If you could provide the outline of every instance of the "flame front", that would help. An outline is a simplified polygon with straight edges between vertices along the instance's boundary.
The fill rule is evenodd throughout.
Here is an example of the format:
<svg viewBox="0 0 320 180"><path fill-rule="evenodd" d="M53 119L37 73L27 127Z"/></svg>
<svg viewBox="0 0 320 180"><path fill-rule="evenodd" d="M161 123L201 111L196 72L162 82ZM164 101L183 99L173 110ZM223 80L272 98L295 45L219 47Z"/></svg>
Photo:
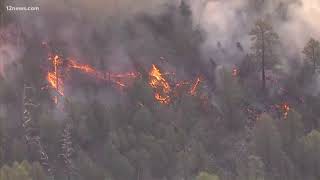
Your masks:
<svg viewBox="0 0 320 180"><path fill-rule="evenodd" d="M198 77L196 81L192 86L189 93L191 94L189 95L195 96L197 93L197 89L201 82L200 78Z"/></svg>
<svg viewBox="0 0 320 180"><path fill-rule="evenodd" d="M48 59L50 63L50 67L47 73L46 77L49 87L53 89L57 94L53 98L54 102L58 105L58 96L64 96L65 94L64 90L65 82L70 76L68 76L71 71L74 70L87 75L98 81L105 81L110 82L115 84L122 89L128 86L135 80L140 77L140 72L132 72L116 73L103 71L95 69L94 67L88 64L79 63L78 59L72 58L63 58L57 54L50 52L49 53ZM175 84L171 87L166 77L170 75L175 75L175 73L161 72L159 68L154 64L153 64L149 73L149 84L154 90L154 98L159 102L163 104L168 104L172 102L172 96L179 96L179 91L183 89L184 86L190 86L190 90L185 91L190 95L194 96L197 95L197 90L201 82L200 77L193 83L190 81L182 81ZM49 48L47 43L43 41L42 45L46 48Z"/></svg>
<svg viewBox="0 0 320 180"><path fill-rule="evenodd" d="M170 96L171 90L171 88L169 84L163 75L157 67L153 64L149 74L150 78L149 83L151 87L155 90L155 99L164 104L169 104L171 100Z"/></svg>
<svg viewBox="0 0 320 180"><path fill-rule="evenodd" d="M52 65L51 69L53 70L47 72L47 80L51 88L55 90L59 95L64 96L64 81L65 79L62 74L62 62L66 62L66 66L63 67L64 71L64 75L72 70L76 70L89 76L100 81L108 81L113 83L117 85L122 88L127 87L128 83L138 78L140 74L136 72L117 73L113 73L100 71L87 64L80 63L73 59L67 59L63 60L58 54L53 56L49 56L49 59ZM187 92L194 97L197 93L197 89L202 81L198 77L194 84L190 83L192 82L185 81L175 84L173 90L165 77L167 75L175 74L173 73L162 73L157 66L153 64L151 69L149 73L149 84L154 90L154 98L159 102L163 104L169 104L172 100L173 91L175 92L182 85L191 85L190 90ZM54 95L54 100L57 104L58 97Z"/></svg>
<svg viewBox="0 0 320 180"><path fill-rule="evenodd" d="M81 64L76 62L75 60L70 59L68 60L69 64L68 65L72 68L76 69L82 72L84 72L91 75L97 76L99 73L99 72L95 70L95 69L90 66L86 64Z"/></svg>
<svg viewBox="0 0 320 180"><path fill-rule="evenodd" d="M76 70L80 72L88 75L95 79L105 81L109 81L116 84L117 85L122 88L127 86L127 83L131 80L135 79L139 77L139 74L134 72L122 73L117 74L117 73L104 72L96 70L96 69L91 66L87 64L83 64L79 63L75 60L70 58L68 59L64 59L64 60L58 55L52 55L50 53L48 58L50 62L51 66L50 70L47 72L47 76L46 78L50 87L57 93L62 96L64 96L64 81L62 81L66 78L62 76L70 71L71 70ZM62 75L62 62L64 61L68 65L63 67L64 72ZM58 103L58 98L56 94L53 98L53 99L56 104Z"/></svg>
<svg viewBox="0 0 320 180"><path fill-rule="evenodd" d="M91 66L86 64L82 64L75 61L75 60L70 59L68 60L69 64L69 67L77 70L83 73L87 74L92 77L99 80L108 81L112 82L116 84L121 87L127 87L126 82L135 79L139 77L139 73L131 72L125 73L121 73L117 74L115 73L105 72L99 71L94 68Z"/></svg>

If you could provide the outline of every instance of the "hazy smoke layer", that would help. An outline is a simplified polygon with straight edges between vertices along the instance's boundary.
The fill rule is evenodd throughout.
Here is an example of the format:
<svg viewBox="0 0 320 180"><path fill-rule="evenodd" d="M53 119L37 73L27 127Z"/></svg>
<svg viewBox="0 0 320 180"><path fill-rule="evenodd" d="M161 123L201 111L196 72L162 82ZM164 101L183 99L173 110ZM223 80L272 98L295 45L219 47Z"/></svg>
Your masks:
<svg viewBox="0 0 320 180"><path fill-rule="evenodd" d="M212 57L220 63L234 64L235 60L240 60L239 55L244 54L249 51L250 44L248 34L253 25L254 21L259 18L269 18L272 22L276 31L278 32L286 49L288 57L300 53L303 46L310 37L320 38L320 22L316 21L316 17L320 17L320 1L316 0L271 0L267 1L259 0L239 0L235 1L227 0L187 0L193 11L194 28L202 28L207 34L202 50L205 59ZM157 43L152 43L154 40L150 32L138 23L136 23L136 30L140 31L141 36L145 36L143 41L132 41L126 31L124 24L134 17L139 14L157 15L162 13L168 5L175 5L179 4L180 0L140 0L136 1L128 0L112 0L108 1L100 0L58 0L56 1L44 0L39 2L40 12L32 13L22 13L17 15L27 36L31 36L36 35L45 40L50 40L54 39L66 41L66 45L71 53L81 56L90 53L80 50L84 48L89 49L93 55L96 48L90 43L93 33L103 34L106 40L112 44L111 53L102 53L102 56L115 58L119 55L126 61L130 59L126 53L129 46L146 42L151 43L145 46L156 48ZM236 44L240 42L245 51L241 52L237 49ZM15 4L27 3L27 1L15 0ZM89 47L78 47L87 45Z"/></svg>
<svg viewBox="0 0 320 180"><path fill-rule="evenodd" d="M320 22L316 20L320 15L320 1L316 0L303 0L301 4L295 4L290 6L288 11L289 15L288 14L289 20L285 22L280 28L280 32L284 39L288 45L295 46L300 49L303 47L307 40L311 37L318 39L320 38ZM296 47L291 47L294 48Z"/></svg>
<svg viewBox="0 0 320 180"><path fill-rule="evenodd" d="M221 42L222 46L228 48L229 53L234 53L232 49L234 48L237 41L241 42L248 51L249 43L248 34L255 20L259 18L269 18L272 22L275 29L279 34L284 45L289 53L293 53L301 52L302 48L310 37L320 38L320 22L316 21L315 18L320 16L320 1L316 0L271 0L269 1L249 0L229 1L209 0L204 2L201 2L194 1L193 5L202 9L197 11L202 14L195 14L196 18L208 34L208 38L204 46L204 52L211 55L212 53L212 49L215 49L218 41Z"/></svg>
<svg viewBox="0 0 320 180"><path fill-rule="evenodd" d="M21 58L23 54L24 50L23 43L22 39L20 38L21 32L17 30L16 26L11 25L7 27L6 28L0 29L0 76L5 77L8 75L7 72L8 67L7 66L15 62Z"/></svg>

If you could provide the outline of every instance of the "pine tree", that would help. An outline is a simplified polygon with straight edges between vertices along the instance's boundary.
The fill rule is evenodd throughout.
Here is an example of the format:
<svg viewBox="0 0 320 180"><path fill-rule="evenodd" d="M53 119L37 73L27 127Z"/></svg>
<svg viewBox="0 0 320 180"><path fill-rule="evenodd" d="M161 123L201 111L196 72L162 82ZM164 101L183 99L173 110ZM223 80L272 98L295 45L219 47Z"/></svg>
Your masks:
<svg viewBox="0 0 320 180"><path fill-rule="evenodd" d="M264 20L257 20L253 28L250 33L252 43L252 47L250 48L254 51L254 55L259 59L261 59L262 81L262 89L264 90L266 87L266 76L265 72L266 68L270 68L268 66L275 64L271 61L275 59L274 54L274 45L278 43L279 42L279 38L276 32L275 33L272 26L268 21Z"/></svg>
<svg viewBox="0 0 320 180"><path fill-rule="evenodd" d="M314 73L315 71L316 73L317 66L320 60L320 42L312 38L308 41L308 42L304 48L303 53L305 55L305 59L308 61L312 62L313 66Z"/></svg>

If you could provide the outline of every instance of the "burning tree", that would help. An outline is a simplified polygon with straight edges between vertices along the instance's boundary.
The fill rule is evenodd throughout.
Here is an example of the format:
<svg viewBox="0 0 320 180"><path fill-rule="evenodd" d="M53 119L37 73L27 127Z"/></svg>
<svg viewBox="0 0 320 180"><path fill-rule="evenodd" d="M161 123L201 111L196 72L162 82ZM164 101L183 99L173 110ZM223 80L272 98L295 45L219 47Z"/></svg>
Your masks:
<svg viewBox="0 0 320 180"><path fill-rule="evenodd" d="M58 105L58 96L65 96L64 89L65 81L68 76L68 73L72 71L77 71L87 75L91 77L97 81L105 81L110 82L114 84L122 89L128 87L133 81L141 78L141 73L133 71L129 72L117 73L100 71L88 64L79 63L77 59L72 58L68 57L64 58L58 54L50 52L48 58L50 65L49 70L45 73L47 73L46 78L48 85L55 93L54 98L54 102ZM201 82L202 82L199 76L194 83L187 81L178 82L173 85L167 80L167 75L176 73L161 72L159 68L154 64L153 64L149 73L149 84L155 92L154 98L161 103L165 104L169 104L172 100L172 94L182 85L186 85L190 86L189 94L193 96L197 95L197 90Z"/></svg>
<svg viewBox="0 0 320 180"><path fill-rule="evenodd" d="M197 93L197 89L200 83L201 83L201 79L198 77L195 82L191 87L189 93L190 95L195 96Z"/></svg>
<svg viewBox="0 0 320 180"><path fill-rule="evenodd" d="M155 89L156 93L155 94L155 99L162 103L166 104L170 103L171 99L170 98L171 88L169 84L163 75L158 68L154 65L152 65L152 68L149 74L150 75L150 79L149 83L151 87Z"/></svg>
<svg viewBox="0 0 320 180"><path fill-rule="evenodd" d="M307 43L305 47L304 46L303 54L305 55L305 59L313 63L313 67L314 73L316 72L317 64L319 63L320 59L320 42L312 38L307 42Z"/></svg>
<svg viewBox="0 0 320 180"><path fill-rule="evenodd" d="M168 80L167 81L166 75L171 73L165 73L161 72L159 68L155 65L153 64L151 69L149 73L149 84L152 88L154 91L154 98L159 102L163 104L168 104L172 102L172 98L174 94L178 94L178 89L182 86L186 86L184 85L190 86L190 87L187 93L192 96L196 96L197 95L199 86L201 82L202 82L200 77L196 77L198 78L194 82L188 81L174 82L174 85L171 85Z"/></svg>
<svg viewBox="0 0 320 180"><path fill-rule="evenodd" d="M52 55L54 56L49 56L49 59L51 63L52 61L53 70L48 72L47 75L47 80L53 89L55 89L56 93L62 96L64 95L63 88L63 82L61 77L60 79L60 74L59 68L62 64L62 60L60 56L56 55ZM57 105L58 102L58 96L54 96L54 100Z"/></svg>
<svg viewBox="0 0 320 180"><path fill-rule="evenodd" d="M77 59L69 57L65 57L55 52L50 51L48 54L49 67L46 73L46 79L48 83L48 87L53 90L55 94L53 98L55 103L58 104L59 96L64 97L65 95L64 88L65 82L69 76L70 72L75 70L81 73L85 74L89 76L97 81L105 81L110 82L116 85L121 88L127 87L128 84L133 80L137 79L141 75L137 72L116 73L100 71L88 64L79 63ZM50 50L47 43L43 41L43 45Z"/></svg>
<svg viewBox="0 0 320 180"><path fill-rule="evenodd" d="M278 43L279 39L277 33L273 31L273 28L271 24L265 20L257 20L253 28L250 33L252 43L252 47L251 47L254 52L254 55L259 59L261 59L262 90L266 88L266 74L265 72L266 68L271 68L269 67L275 63L271 61L274 60L274 53L273 48L276 43Z"/></svg>

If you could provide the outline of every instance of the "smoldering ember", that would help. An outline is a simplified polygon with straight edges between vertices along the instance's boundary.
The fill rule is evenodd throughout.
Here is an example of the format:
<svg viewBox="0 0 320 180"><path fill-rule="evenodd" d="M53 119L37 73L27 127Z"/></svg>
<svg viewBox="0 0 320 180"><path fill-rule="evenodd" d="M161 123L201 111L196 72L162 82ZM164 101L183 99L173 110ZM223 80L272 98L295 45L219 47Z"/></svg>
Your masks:
<svg viewBox="0 0 320 180"><path fill-rule="evenodd" d="M320 27L320 0L135 0L40 0L0 0L0 180L320 180ZM16 10L8 7L22 7Z"/></svg>

